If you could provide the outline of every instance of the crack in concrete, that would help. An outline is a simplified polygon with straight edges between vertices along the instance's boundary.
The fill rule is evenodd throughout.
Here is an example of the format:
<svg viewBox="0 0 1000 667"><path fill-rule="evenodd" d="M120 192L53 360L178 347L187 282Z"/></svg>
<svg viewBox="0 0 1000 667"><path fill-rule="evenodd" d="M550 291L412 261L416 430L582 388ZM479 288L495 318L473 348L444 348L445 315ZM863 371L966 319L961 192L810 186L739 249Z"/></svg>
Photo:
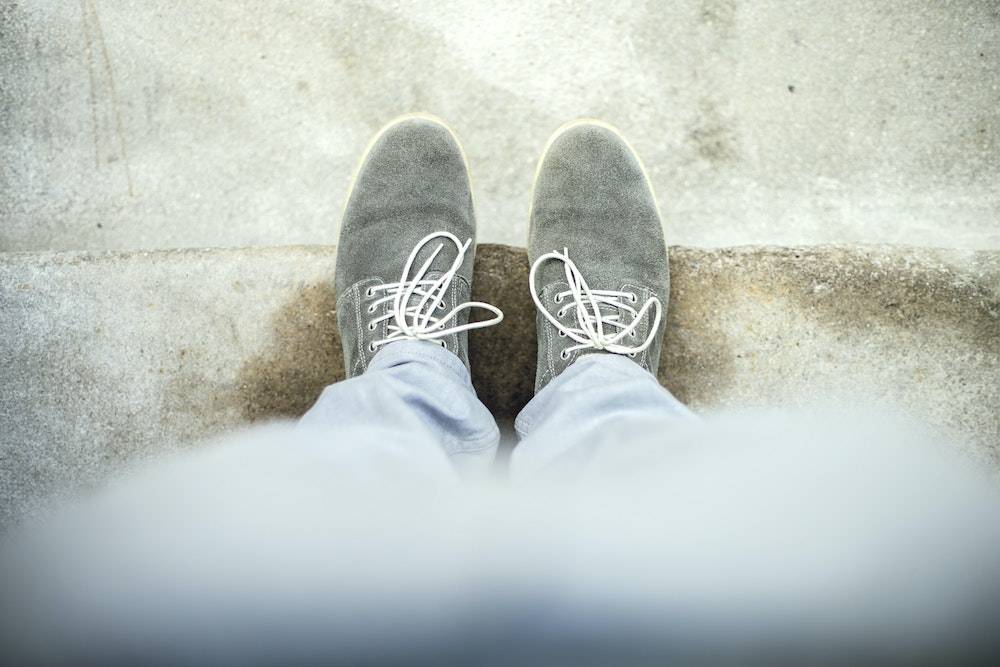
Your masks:
<svg viewBox="0 0 1000 667"><path fill-rule="evenodd" d="M117 140L126 178L128 195L133 198L135 194L134 182L128 153L120 102L115 81L114 72L95 1L91 0L80 0L90 88L89 93L89 100L94 137L96 168L100 169L100 134L97 116L97 90L95 72L94 44L96 40L100 48L103 68L106 73L108 89Z"/></svg>

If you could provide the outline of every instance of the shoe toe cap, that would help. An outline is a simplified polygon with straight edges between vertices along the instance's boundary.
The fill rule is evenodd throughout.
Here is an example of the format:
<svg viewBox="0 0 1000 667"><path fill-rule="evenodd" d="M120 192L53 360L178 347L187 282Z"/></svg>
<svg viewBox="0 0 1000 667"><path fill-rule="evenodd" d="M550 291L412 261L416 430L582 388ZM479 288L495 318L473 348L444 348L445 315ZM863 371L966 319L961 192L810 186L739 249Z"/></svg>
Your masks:
<svg viewBox="0 0 1000 667"><path fill-rule="evenodd" d="M398 208L414 212L438 213L449 210L463 217L471 215L471 191L464 153L458 141L450 129L441 122L425 117L408 117L390 124L376 138L368 150L356 177L346 214Z"/></svg>
<svg viewBox="0 0 1000 667"><path fill-rule="evenodd" d="M439 120L423 116L407 116L390 123L372 141L361 162L345 207L340 230L337 274L339 285L345 286L372 275L393 279L402 268L408 255L418 241L432 232L445 231L452 233L462 242L475 236L475 223L471 188L464 152L453 132ZM445 268L446 260L443 256L439 263ZM468 262L471 268L471 253Z"/></svg>

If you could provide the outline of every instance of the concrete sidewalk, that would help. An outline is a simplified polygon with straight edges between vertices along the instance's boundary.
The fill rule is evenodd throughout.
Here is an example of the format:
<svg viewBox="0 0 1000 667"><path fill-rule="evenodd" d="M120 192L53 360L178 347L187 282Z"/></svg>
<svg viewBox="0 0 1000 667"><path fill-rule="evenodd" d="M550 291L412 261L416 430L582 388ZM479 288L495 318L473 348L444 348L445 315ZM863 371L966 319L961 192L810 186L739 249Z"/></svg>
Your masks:
<svg viewBox="0 0 1000 667"><path fill-rule="evenodd" d="M250 422L300 416L326 384L344 377L333 293L335 247L287 247L265 249L90 253L0 253L0 525L13 522L47 496L98 482L125 464ZM671 299L660 381L695 409L803 406L895 408L930 424L992 465L1000 466L1000 253L866 247L693 249L673 246ZM527 290L527 260L521 248L479 246L474 297L499 305L507 314L502 326L472 333L471 350L475 383L483 401L500 417L510 417L531 397L535 355L534 308Z"/></svg>
<svg viewBox="0 0 1000 667"><path fill-rule="evenodd" d="M390 1L148 0L143 2L0 0L0 251L89 250L336 243L341 207L353 167L371 133L400 113L423 110L448 119L465 142L477 195L481 241L522 245L526 236L528 199L534 164L550 132L579 115L600 117L620 127L646 162L659 197L670 243L701 246L885 243L978 249L1000 249L1000 11L996 2L977 0L878 2L867 0L620 0Z"/></svg>

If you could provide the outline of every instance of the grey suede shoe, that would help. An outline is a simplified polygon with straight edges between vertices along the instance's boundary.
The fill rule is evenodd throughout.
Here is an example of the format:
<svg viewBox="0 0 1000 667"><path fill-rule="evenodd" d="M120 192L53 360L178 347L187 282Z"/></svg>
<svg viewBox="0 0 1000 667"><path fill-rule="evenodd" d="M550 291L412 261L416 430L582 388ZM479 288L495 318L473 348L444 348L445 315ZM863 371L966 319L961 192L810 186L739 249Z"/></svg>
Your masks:
<svg viewBox="0 0 1000 667"><path fill-rule="evenodd" d="M471 188L465 157L456 137L444 123L430 116L411 115L394 120L375 136L362 159L345 207L339 238L335 278L338 320L348 378L364 372L379 349L398 340L426 340L440 345L458 356L468 368L467 330L499 323L503 316L497 307L470 301L475 249L475 221ZM494 318L469 324L468 309L479 306L492 311Z"/></svg>
<svg viewBox="0 0 1000 667"><path fill-rule="evenodd" d="M611 126L595 121L576 121L561 128L549 141L536 172L531 205L528 251L531 268L531 291L537 307L538 355L536 392L583 354L598 353L624 354L655 375L658 364L669 289L668 257L655 197L640 160L620 134Z"/></svg>

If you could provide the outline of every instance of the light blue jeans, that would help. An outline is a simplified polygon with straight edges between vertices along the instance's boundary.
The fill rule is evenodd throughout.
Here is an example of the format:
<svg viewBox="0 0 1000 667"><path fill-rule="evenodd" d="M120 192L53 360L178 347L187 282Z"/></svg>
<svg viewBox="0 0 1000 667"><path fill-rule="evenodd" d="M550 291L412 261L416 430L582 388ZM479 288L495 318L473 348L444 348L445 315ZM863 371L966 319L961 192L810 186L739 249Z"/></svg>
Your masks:
<svg viewBox="0 0 1000 667"><path fill-rule="evenodd" d="M478 473L492 468L501 435L494 418L476 396L467 369L455 355L434 344L418 341L401 341L382 348L364 374L326 387L315 405L300 419L301 426L315 432L327 432L344 446L356 448L359 466L392 457L395 465L410 460L416 469L439 474ZM521 440L511 456L509 473L512 480L526 479L546 471L565 471L595 455L602 446L614 441L607 435L616 430L627 435L629 423L651 420L694 419L694 415L645 370L629 359L609 354L590 354L579 359L538 393L519 414L514 425Z"/></svg>
<svg viewBox="0 0 1000 667"><path fill-rule="evenodd" d="M366 374L331 386L297 425L262 426L141 470L52 522L0 560L0 664L32 664L60 659L116 664L137 656L183 663L311 663L325 655L338 664L615 664L755 662L875 662L924 655L960 664L984 662L976 651L997 646L996 619L1000 614L1000 501L993 477L975 475L968 463L939 456L893 426L873 428L839 411L827 419L695 417L628 358L593 353L575 362L534 398L516 420L522 440L511 455L511 485L467 482L460 471L488 469L501 435L458 358L429 342L395 342L377 354ZM27 654L9 659L5 646Z"/></svg>

